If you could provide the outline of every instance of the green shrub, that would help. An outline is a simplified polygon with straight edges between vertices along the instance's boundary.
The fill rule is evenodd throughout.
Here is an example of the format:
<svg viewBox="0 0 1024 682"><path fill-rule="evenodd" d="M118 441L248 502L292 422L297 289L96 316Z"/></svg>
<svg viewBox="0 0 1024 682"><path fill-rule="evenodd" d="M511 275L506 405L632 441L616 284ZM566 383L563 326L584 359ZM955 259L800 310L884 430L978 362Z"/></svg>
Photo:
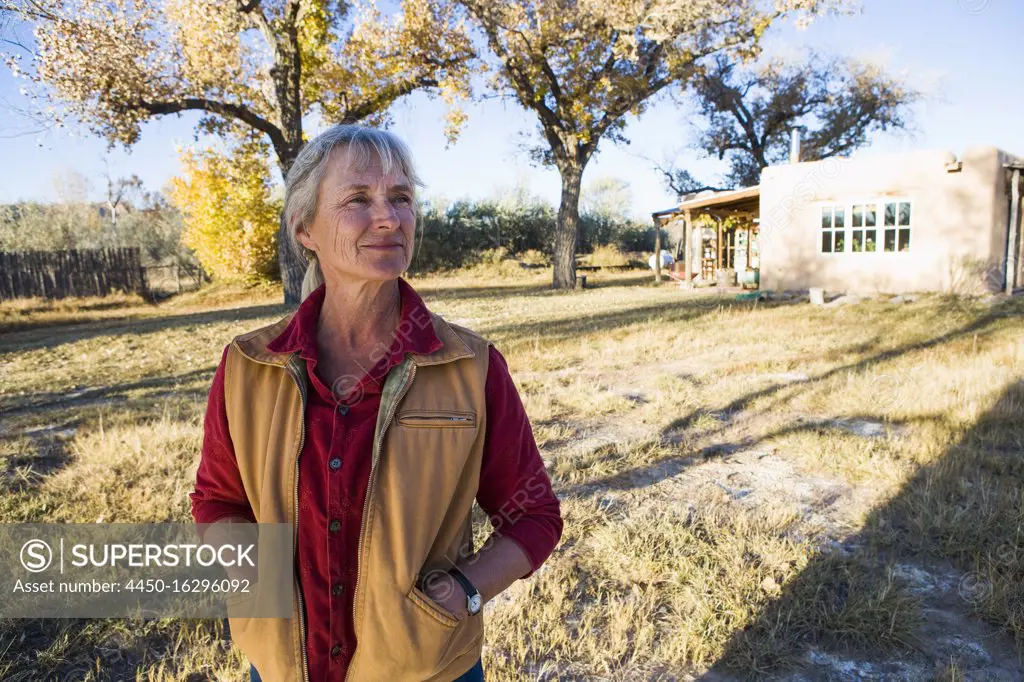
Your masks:
<svg viewBox="0 0 1024 682"><path fill-rule="evenodd" d="M536 265L550 265L558 213L554 207L535 199L519 197L517 201L501 201L490 199L479 201L462 200L449 204L441 202L425 204L421 209L421 218L416 250L410 270L419 273L466 267L481 263L484 257L491 265L500 263L511 254L520 254L519 260ZM624 219L600 215L582 214L580 218L580 237L577 248L578 254L587 254L598 248L613 245L621 252L653 250L654 236L653 228ZM493 250L504 249L500 256Z"/></svg>

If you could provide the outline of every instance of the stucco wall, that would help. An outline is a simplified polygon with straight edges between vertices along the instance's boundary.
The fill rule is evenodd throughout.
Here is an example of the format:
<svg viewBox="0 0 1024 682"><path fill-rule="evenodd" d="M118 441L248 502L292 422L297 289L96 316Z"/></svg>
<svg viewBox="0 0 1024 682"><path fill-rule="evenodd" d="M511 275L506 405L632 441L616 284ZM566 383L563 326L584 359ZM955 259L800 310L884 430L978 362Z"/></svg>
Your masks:
<svg viewBox="0 0 1024 682"><path fill-rule="evenodd" d="M761 287L768 289L805 289L814 285L837 291L889 292L997 290L1000 284L1007 219L1005 155L993 147L978 147L964 151L960 172L947 172L945 165L957 159L951 152L931 151L855 159L833 159L765 168L761 180ZM855 253L851 250L850 204L880 200L909 200L912 205L910 251L890 253L882 251L883 219L878 215L878 250L873 253ZM846 205L846 253L821 253L821 207L832 204Z"/></svg>

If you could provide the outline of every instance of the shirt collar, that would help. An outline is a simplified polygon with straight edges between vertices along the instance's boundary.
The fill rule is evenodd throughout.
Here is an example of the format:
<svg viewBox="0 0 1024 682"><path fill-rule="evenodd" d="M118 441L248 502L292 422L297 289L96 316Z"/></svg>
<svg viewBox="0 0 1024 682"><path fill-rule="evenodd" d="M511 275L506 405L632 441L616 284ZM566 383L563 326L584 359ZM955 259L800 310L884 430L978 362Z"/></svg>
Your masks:
<svg viewBox="0 0 1024 682"><path fill-rule="evenodd" d="M389 344L389 352L428 354L442 348L443 344L435 332L428 309L420 296L404 278L398 277L401 305L400 322ZM290 353L298 351L303 358L308 360L317 358L317 325L326 293L326 282L309 294L301 303L285 329L266 346L267 350L277 353Z"/></svg>

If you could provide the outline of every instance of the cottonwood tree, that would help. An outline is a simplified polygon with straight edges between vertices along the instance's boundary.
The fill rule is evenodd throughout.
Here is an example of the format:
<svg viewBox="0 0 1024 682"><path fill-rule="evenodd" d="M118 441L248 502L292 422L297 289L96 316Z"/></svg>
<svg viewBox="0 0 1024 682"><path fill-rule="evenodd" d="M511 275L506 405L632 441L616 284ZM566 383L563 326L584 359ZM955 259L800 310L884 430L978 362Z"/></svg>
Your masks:
<svg viewBox="0 0 1024 682"><path fill-rule="evenodd" d="M185 218L185 230L182 236L182 243L193 250L205 271L218 278L240 278L252 283L275 279L279 263L275 251L276 217L282 209L281 201L273 197L269 165L264 142L253 135L247 140L226 154L210 149L181 151L183 175L171 179L168 185L168 198Z"/></svg>
<svg viewBox="0 0 1024 682"><path fill-rule="evenodd" d="M627 115L641 115L652 98L670 86L688 83L698 70L701 61L719 52L751 58L757 53L760 38L773 21L792 11L805 20L834 0L564 0L459 0L483 32L498 63L494 85L536 115L543 143L532 150L534 159L557 168L561 176L561 195L555 243L553 285L557 289L575 287L575 256L578 239L580 182L585 168L603 138L622 141Z"/></svg>
<svg viewBox="0 0 1024 682"><path fill-rule="evenodd" d="M846 154L865 145L870 134L877 131L904 130L912 124L910 107L922 97L904 81L887 73L877 64L812 54L798 63L777 58L755 66L745 67L723 57L714 58L710 68L691 81L690 92L695 97L701 116L696 148L708 155L727 160L730 168L722 183L728 188L759 184L761 170L770 164L782 162L788 158L792 130L801 131L801 160L812 161ZM657 166L665 177L666 185L680 195L705 189L721 189L699 182L690 172L670 166Z"/></svg>
<svg viewBox="0 0 1024 682"><path fill-rule="evenodd" d="M0 13L33 22L35 39L25 64L22 53L13 53L7 60L15 74L24 74L38 85L36 94L54 116L75 119L114 144L132 145L140 138L141 124L151 118L193 110L202 112L199 131L243 138L252 130L264 136L271 146L282 174L287 172L306 139L303 117L318 113L325 122L381 122L392 102L421 88L452 103L468 94L473 47L467 34L443 0L403 0L400 13L388 20L370 3L351 9L348 3L325 0L0 0ZM298 256L287 248L278 248L286 303L297 303L303 272ZM449 134L453 137L463 115L456 105L449 116ZM282 247L288 244L283 223L277 238Z"/></svg>

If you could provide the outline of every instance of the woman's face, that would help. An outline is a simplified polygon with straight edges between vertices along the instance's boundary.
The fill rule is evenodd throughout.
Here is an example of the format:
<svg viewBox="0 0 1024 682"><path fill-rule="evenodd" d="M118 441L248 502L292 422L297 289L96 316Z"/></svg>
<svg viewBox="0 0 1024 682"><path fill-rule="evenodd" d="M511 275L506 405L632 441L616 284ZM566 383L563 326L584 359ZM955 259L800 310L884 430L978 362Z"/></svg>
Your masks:
<svg viewBox="0 0 1024 682"><path fill-rule="evenodd" d="M379 160L363 168L349 167L347 150L339 149L331 153L326 173L320 186L316 215L306 234L299 227L298 238L305 247L315 250L325 277L329 282L333 275L348 279L379 280L394 279L407 270L412 258L415 224L413 187L402 173L384 174Z"/></svg>

